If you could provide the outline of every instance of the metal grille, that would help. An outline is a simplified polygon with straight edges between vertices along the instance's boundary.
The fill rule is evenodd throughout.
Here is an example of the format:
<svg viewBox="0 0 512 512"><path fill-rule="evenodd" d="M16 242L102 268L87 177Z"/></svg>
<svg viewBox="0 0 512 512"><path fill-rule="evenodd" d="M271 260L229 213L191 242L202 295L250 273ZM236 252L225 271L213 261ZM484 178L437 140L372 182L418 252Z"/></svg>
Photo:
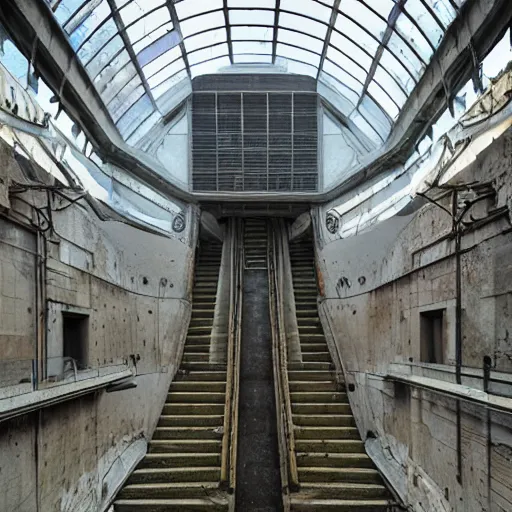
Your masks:
<svg viewBox="0 0 512 512"><path fill-rule="evenodd" d="M269 93L252 92L236 93L203 93L195 92L192 101L192 170L194 191L256 192L260 191L279 192L309 192L318 190L318 102L316 93L273 92Z"/></svg>

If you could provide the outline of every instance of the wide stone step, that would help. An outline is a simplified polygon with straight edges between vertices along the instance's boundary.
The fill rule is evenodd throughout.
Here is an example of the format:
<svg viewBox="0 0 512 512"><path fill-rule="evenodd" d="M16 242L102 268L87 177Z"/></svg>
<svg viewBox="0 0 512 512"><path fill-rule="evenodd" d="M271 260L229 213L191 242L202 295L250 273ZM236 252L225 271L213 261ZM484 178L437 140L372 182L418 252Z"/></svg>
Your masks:
<svg viewBox="0 0 512 512"><path fill-rule="evenodd" d="M288 377L290 381L327 381L335 379L335 372L327 371L313 371L305 370L301 371L299 370L295 371L289 370L288 373Z"/></svg>
<svg viewBox="0 0 512 512"><path fill-rule="evenodd" d="M184 352L182 361L185 363L191 363L208 362L209 360L209 352L207 353L196 353Z"/></svg>
<svg viewBox="0 0 512 512"><path fill-rule="evenodd" d="M163 415L159 418L158 425L163 427L170 426L212 426L217 427L223 425L223 415L206 415L192 414L190 415Z"/></svg>
<svg viewBox="0 0 512 512"><path fill-rule="evenodd" d="M163 415L223 415L225 404L216 404L208 403L210 404L184 403L171 403L164 404Z"/></svg>
<svg viewBox="0 0 512 512"><path fill-rule="evenodd" d="M306 352L302 351L302 357L303 361L308 362L329 362L331 361L331 357L329 352Z"/></svg>
<svg viewBox="0 0 512 512"><path fill-rule="evenodd" d="M316 414L303 414L299 415L295 414L293 417L293 424L299 426L324 426L328 427L333 426L355 426L355 422L354 417L350 414L346 415L338 414L326 414L322 415Z"/></svg>
<svg viewBox="0 0 512 512"><path fill-rule="evenodd" d="M203 381L226 381L227 375L227 371L191 371L179 370L176 375L176 380L180 380Z"/></svg>
<svg viewBox="0 0 512 512"><path fill-rule="evenodd" d="M213 324L213 313L211 316L207 317L203 317L193 316L191 319L188 332L190 333L199 328L205 328L205 327L209 328L209 332L211 331Z"/></svg>
<svg viewBox="0 0 512 512"><path fill-rule="evenodd" d="M212 323L210 322L204 325L192 325L192 321L190 326L189 324L188 331L188 337L190 336L205 335L211 335Z"/></svg>
<svg viewBox="0 0 512 512"><path fill-rule="evenodd" d="M182 392L174 391L167 394L167 403L174 403L172 402L181 403L225 403L225 392Z"/></svg>
<svg viewBox="0 0 512 512"><path fill-rule="evenodd" d="M209 357L210 349L210 344L204 344L186 343L184 351L184 354L207 354Z"/></svg>
<svg viewBox="0 0 512 512"><path fill-rule="evenodd" d="M157 427L152 438L157 440L170 439L178 439L182 440L195 439L222 439L222 428L218 427L198 426L200 427Z"/></svg>
<svg viewBox="0 0 512 512"><path fill-rule="evenodd" d="M141 484L135 484L126 486L121 492L119 496L120 500L141 498L148 499L176 499L203 498L216 495L218 490L218 484L215 482L178 482L174 483L163 483Z"/></svg>
<svg viewBox="0 0 512 512"><path fill-rule="evenodd" d="M332 402L337 403L348 403L348 398L346 393L338 391L334 392L314 391L307 392L291 392L291 399L293 404L298 403L328 403Z"/></svg>
<svg viewBox="0 0 512 512"><path fill-rule="evenodd" d="M190 380L185 380L175 381L171 384L170 389L171 391L186 392L184 391L199 392L225 392L226 383L222 381L205 381L201 380L197 381Z"/></svg>
<svg viewBox="0 0 512 512"><path fill-rule="evenodd" d="M329 352L327 343L326 342L318 343L305 343L301 342L300 344L302 353L323 352L321 353Z"/></svg>
<svg viewBox="0 0 512 512"><path fill-rule="evenodd" d="M292 414L309 414L314 415L337 414L352 414L350 404L336 403L293 403L292 406Z"/></svg>
<svg viewBox="0 0 512 512"><path fill-rule="evenodd" d="M211 363L207 362L205 363L201 362L193 363L183 362L180 366L179 372L211 371L226 371L226 364L220 363Z"/></svg>
<svg viewBox="0 0 512 512"><path fill-rule="evenodd" d="M139 464L138 469L153 468L164 468L209 467L220 466L221 462L221 455L217 453L148 453Z"/></svg>
<svg viewBox="0 0 512 512"><path fill-rule="evenodd" d="M299 482L332 482L355 483L364 482L362 483L377 484L382 484L381 477L377 470L366 468L340 468L318 467L299 467Z"/></svg>
<svg viewBox="0 0 512 512"><path fill-rule="evenodd" d="M356 427L344 426L340 427L308 426L294 426L295 439L314 439L318 440L331 439L359 439L359 433Z"/></svg>
<svg viewBox="0 0 512 512"><path fill-rule="evenodd" d="M389 493L384 485L357 483L346 483L335 482L331 483L302 483L300 492L294 496L298 498L311 499L331 499L360 500L385 499L389 497Z"/></svg>
<svg viewBox="0 0 512 512"><path fill-rule="evenodd" d="M301 453L296 454L297 463L299 467L320 467L343 468L373 468L373 462L366 454L362 453Z"/></svg>
<svg viewBox="0 0 512 512"><path fill-rule="evenodd" d="M179 468L148 468L138 469L133 472L128 481L128 484L155 483L177 482L220 481L220 467L181 467Z"/></svg>
<svg viewBox="0 0 512 512"><path fill-rule="evenodd" d="M331 362L325 363L327 362L301 362L294 362L288 363L288 371L301 371L305 370L318 371L334 371L334 364Z"/></svg>
<svg viewBox="0 0 512 512"><path fill-rule="evenodd" d="M289 387L291 392L298 392L302 391L306 392L311 391L315 392L324 391L338 391L339 389L338 384L334 380L320 381L321 380L313 381L300 380L294 381L290 380Z"/></svg>
<svg viewBox="0 0 512 512"><path fill-rule="evenodd" d="M161 500L144 498L146 499L125 499L116 501L114 506L115 512L201 512L205 511L212 512L221 512L228 509L227 498L219 499L204 498L178 499L163 499Z"/></svg>
<svg viewBox="0 0 512 512"><path fill-rule="evenodd" d="M360 439L301 439L296 441L295 445L298 452L319 453L325 454L326 453L365 453L364 444Z"/></svg>
<svg viewBox="0 0 512 512"><path fill-rule="evenodd" d="M222 447L221 445L221 441L217 439L153 439L149 445L149 453L220 453Z"/></svg>
<svg viewBox="0 0 512 512"><path fill-rule="evenodd" d="M310 498L302 499L298 497L293 497L291 499L290 512L326 512L330 511L337 512L372 512L387 511L389 506L388 500L356 500L320 499L311 500Z"/></svg>

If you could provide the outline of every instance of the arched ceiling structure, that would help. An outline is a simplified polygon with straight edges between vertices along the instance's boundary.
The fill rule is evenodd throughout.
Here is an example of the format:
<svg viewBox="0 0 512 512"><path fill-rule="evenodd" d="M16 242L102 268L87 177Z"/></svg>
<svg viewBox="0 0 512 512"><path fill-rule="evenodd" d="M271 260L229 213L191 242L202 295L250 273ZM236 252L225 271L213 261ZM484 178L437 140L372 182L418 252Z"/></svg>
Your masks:
<svg viewBox="0 0 512 512"><path fill-rule="evenodd" d="M225 71L239 64L248 64L257 72L284 72L311 76L317 80L319 92L328 96L342 114L379 146L386 141L401 110L420 79L465 0L68 0L46 0L94 85L123 139L129 142L159 122L169 109L169 98L179 90L190 89L191 80L197 76Z"/></svg>

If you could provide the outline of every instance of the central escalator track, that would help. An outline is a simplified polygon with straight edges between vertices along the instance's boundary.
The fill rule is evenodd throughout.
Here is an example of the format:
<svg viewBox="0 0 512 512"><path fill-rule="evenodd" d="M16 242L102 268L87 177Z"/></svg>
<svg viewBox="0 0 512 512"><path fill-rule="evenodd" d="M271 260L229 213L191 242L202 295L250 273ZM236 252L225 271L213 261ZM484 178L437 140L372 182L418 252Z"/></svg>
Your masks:
<svg viewBox="0 0 512 512"><path fill-rule="evenodd" d="M282 510L281 480L279 458L272 353L272 344L269 307L269 290L267 260L268 230L267 222L262 219L246 219L244 226L244 289L239 399L237 478L236 499L236 510L242 512L278 512Z"/></svg>

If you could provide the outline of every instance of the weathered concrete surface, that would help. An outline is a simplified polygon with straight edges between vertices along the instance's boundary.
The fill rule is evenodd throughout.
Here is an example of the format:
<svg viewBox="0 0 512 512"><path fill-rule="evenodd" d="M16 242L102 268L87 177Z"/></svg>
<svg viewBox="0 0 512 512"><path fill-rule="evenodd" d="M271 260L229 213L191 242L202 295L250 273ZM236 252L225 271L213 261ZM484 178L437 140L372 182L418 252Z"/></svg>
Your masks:
<svg viewBox="0 0 512 512"><path fill-rule="evenodd" d="M190 316L189 277L193 262L194 226L188 226L180 241L159 236L116 222L101 223L82 201L53 214L53 233L47 232L46 260L37 260L36 234L32 232L30 207L14 199L6 217L0 218L0 368L9 367L10 373L0 370L0 397L30 391L31 359L36 357L38 345L43 343L36 331L37 317L36 294L42 292L36 278L37 261L44 261L46 307L42 308L49 361L48 369L58 380L62 370L63 341L62 312L79 312L89 316L88 369L83 373L94 383L94 375L117 368L132 368L136 375L137 388L113 393L97 392L0 423L0 511L90 512L103 510L146 449L146 445L153 432L179 361ZM46 192L28 192L23 194L23 200L42 206L46 205ZM13 361L26 359L26 367ZM50 385L66 386L65 380Z"/></svg>
<svg viewBox="0 0 512 512"><path fill-rule="evenodd" d="M378 465L386 471L400 494L413 510L499 511L512 510L512 414L491 413L489 430L484 408L461 403L462 436L462 465L461 484L458 480L456 402L437 393L411 388L384 380L383 376L393 369L444 381L455 382L455 248L453 240L445 237L451 230L451 218L434 205L426 205L414 215L393 218L380 224L375 230L350 239L319 243L319 265L325 285L325 299L321 306L329 321L345 371L347 383L356 386L349 394L359 429ZM492 358L492 375L511 382L512 343L508 333L512 331L512 281L510 274L512 266L510 214L491 217L496 210L509 205L512 194L512 134L510 130L497 140L469 167L456 179L460 182L491 181L497 192L496 200L490 199L475 207L475 218L488 219L465 234L462 241L462 342L463 384L482 389L482 367L484 354ZM431 309L445 309L443 365L422 364L420 360L419 315ZM502 389L510 393L512 385L504 384Z"/></svg>

